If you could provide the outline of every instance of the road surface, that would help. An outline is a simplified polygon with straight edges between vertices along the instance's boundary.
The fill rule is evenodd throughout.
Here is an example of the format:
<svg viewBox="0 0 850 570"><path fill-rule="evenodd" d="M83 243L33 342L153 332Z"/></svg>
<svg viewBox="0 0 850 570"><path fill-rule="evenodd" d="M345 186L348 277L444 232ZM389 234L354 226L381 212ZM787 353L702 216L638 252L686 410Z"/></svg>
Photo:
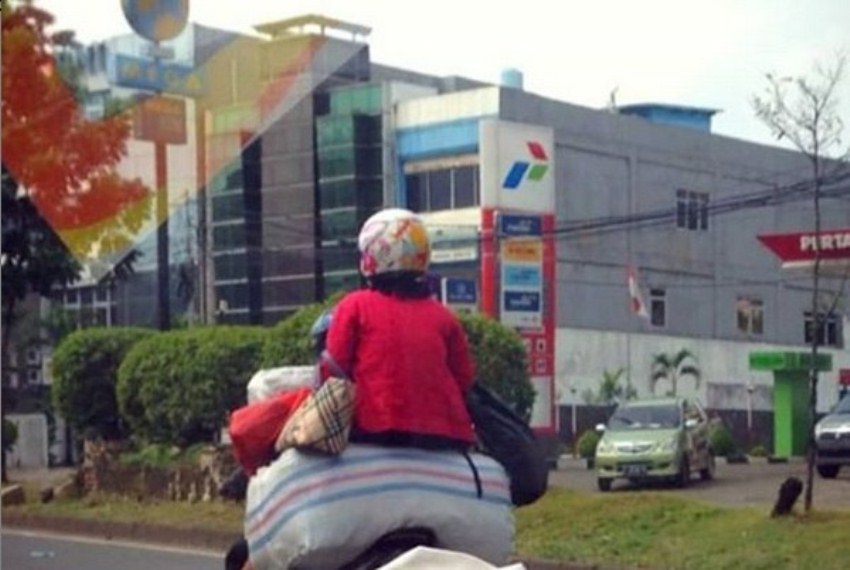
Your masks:
<svg viewBox="0 0 850 570"><path fill-rule="evenodd" d="M2 533L2 568L12 570L160 570L217 570L223 567L223 553L179 549L167 547L44 534L4 529Z"/></svg>
<svg viewBox="0 0 850 570"><path fill-rule="evenodd" d="M806 465L798 461L785 464L771 464L764 462L748 464L728 464L722 459L717 460L716 480L703 483L696 474L687 488L679 489L671 485L657 485L637 487L624 480L614 482L613 493L638 491L642 489L649 489L717 504L735 506L757 506L772 507L777 497L779 487L787 477L797 477L804 481L806 477ZM814 506L824 509L850 509L850 467L844 467L836 479L826 480L815 474L814 495ZM585 491L597 492L596 471L588 470L583 460L563 459L559 463L559 469L550 473L550 485ZM802 496L797 505L802 508Z"/></svg>

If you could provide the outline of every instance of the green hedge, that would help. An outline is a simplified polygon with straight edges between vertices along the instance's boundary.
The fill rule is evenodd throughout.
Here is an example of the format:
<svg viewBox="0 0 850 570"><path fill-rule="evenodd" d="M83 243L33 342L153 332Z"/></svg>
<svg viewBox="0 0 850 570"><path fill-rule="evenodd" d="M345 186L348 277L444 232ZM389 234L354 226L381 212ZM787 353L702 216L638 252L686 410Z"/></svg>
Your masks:
<svg viewBox="0 0 850 570"><path fill-rule="evenodd" d="M717 423L710 428L709 437L709 442L712 450L715 456L725 457L738 452L738 446L732 433L726 425L722 423Z"/></svg>
<svg viewBox="0 0 850 570"><path fill-rule="evenodd" d="M507 402L511 404L520 415L529 419L535 397L535 391L529 380L526 362L526 356L522 339L516 331L490 318L481 315L461 314L459 317L466 333L474 360L477 380L494 391Z"/></svg>
<svg viewBox="0 0 850 570"><path fill-rule="evenodd" d="M602 436L595 430L588 429L581 434L576 444L579 457L587 459L594 458L596 453L596 448Z"/></svg>
<svg viewBox="0 0 850 570"><path fill-rule="evenodd" d="M117 395L120 410L135 435L143 441L175 444L181 447L212 440L226 422L229 412L245 403L247 381L260 367L261 352L268 330L257 327L216 326L175 331L159 334L140 343L128 354L119 371Z"/></svg>
<svg viewBox="0 0 850 570"><path fill-rule="evenodd" d="M52 368L53 379L51 393L55 410L75 429L87 436L108 439L120 439L127 434L116 404L116 382L118 369L124 357L133 346L154 334L153 330L133 328L89 328L72 333L61 342L53 355Z"/></svg>
<svg viewBox="0 0 850 570"><path fill-rule="evenodd" d="M339 294L331 297L323 303L316 303L303 307L287 318L281 321L268 332L262 355L262 364L264 368L299 365L311 365L316 361L309 332L313 324L324 311L333 307L343 294Z"/></svg>

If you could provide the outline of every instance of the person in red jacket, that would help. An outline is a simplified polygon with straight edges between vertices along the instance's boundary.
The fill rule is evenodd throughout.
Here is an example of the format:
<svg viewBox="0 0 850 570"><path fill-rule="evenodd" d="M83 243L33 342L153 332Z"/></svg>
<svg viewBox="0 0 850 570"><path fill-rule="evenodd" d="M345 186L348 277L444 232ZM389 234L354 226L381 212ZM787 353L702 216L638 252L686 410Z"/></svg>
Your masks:
<svg viewBox="0 0 850 570"><path fill-rule="evenodd" d="M386 209L375 214L364 223L357 241L361 256L360 269L369 287L348 294L337 304L327 339L327 352L340 368L348 373L357 386L351 441L439 449L468 449L474 440L473 426L465 404L465 395L474 382L474 371L466 336L457 317L431 296L425 277L430 258L430 242L422 220L414 213L401 209Z"/></svg>

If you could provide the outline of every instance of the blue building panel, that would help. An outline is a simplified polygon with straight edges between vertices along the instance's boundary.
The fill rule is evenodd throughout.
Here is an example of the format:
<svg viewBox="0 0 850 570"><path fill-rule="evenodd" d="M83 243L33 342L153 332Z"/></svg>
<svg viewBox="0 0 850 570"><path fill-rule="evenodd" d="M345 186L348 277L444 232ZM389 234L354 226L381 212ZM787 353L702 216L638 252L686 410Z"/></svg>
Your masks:
<svg viewBox="0 0 850 570"><path fill-rule="evenodd" d="M419 127L400 129L397 133L397 146L399 159L403 162L476 152L478 148L479 140L479 117Z"/></svg>
<svg viewBox="0 0 850 570"><path fill-rule="evenodd" d="M479 122L486 117L482 116L416 127L411 127L397 130L396 136L398 184L396 186L396 203L402 207L406 206L406 191L403 164L410 161L433 159L449 156L477 153L479 146Z"/></svg>

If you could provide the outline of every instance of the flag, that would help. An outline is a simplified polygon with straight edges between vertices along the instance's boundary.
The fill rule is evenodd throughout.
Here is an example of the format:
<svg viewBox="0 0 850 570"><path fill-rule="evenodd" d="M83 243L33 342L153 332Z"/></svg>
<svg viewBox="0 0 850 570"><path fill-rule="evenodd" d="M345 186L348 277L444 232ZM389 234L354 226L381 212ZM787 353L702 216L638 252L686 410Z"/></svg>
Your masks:
<svg viewBox="0 0 850 570"><path fill-rule="evenodd" d="M647 308L643 295L638 285L636 269L630 265L627 268L627 279L630 302L630 309L632 313L644 318L649 318L649 314Z"/></svg>

